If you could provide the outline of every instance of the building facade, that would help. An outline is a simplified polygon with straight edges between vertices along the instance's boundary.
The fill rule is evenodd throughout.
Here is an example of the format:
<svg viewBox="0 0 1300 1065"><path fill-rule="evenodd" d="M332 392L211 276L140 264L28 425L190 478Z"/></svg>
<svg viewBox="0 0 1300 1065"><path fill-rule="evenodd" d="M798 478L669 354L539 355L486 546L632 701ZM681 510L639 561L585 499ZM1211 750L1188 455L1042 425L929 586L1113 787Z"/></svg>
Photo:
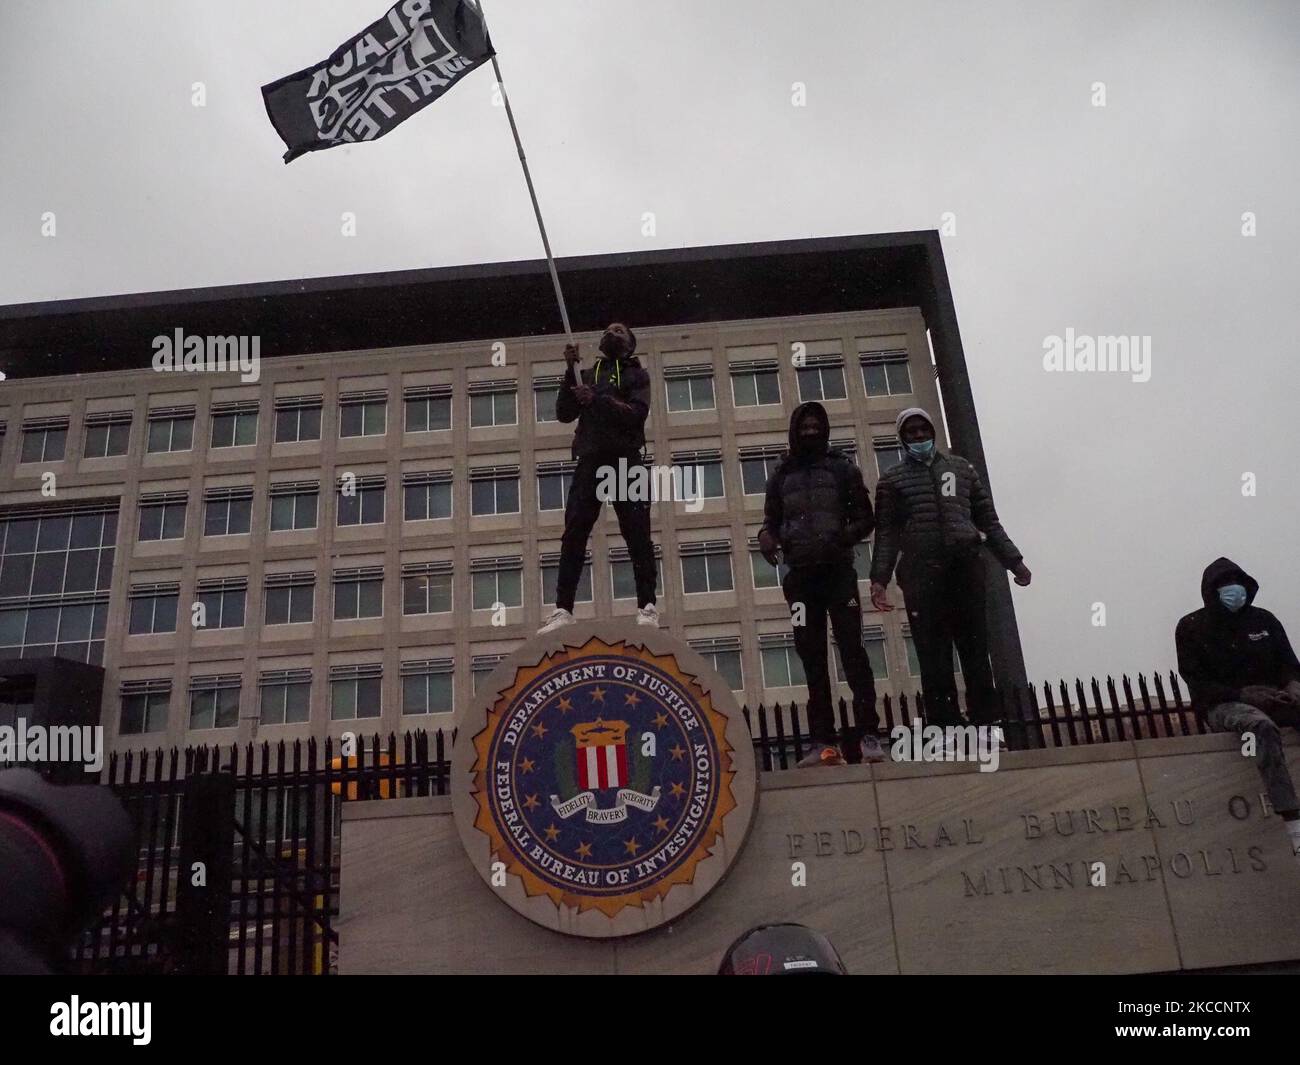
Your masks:
<svg viewBox="0 0 1300 1065"><path fill-rule="evenodd" d="M263 359L256 384L228 371L159 372L151 368L12 379L0 386L0 658L59 656L104 666L102 718L111 750L447 727L497 661L534 632L552 606L574 427L554 420L564 338L552 334ZM803 701L806 694L777 574L756 552L765 481L786 448L789 414L799 402L817 398L830 413L833 445L851 453L873 493L878 474L901 457L893 425L898 410L915 405L940 412L933 362L921 310L901 308L634 327L655 388L646 430L648 459L692 471L701 499L659 500L652 507L662 625L707 656L746 704ZM575 611L580 618L634 613L631 567L611 507L595 527ZM859 548L866 642L881 694L915 691L917 669L903 612L874 613L865 599L870 543ZM599 333L578 336L588 365ZM835 659L838 694L848 695Z"/></svg>

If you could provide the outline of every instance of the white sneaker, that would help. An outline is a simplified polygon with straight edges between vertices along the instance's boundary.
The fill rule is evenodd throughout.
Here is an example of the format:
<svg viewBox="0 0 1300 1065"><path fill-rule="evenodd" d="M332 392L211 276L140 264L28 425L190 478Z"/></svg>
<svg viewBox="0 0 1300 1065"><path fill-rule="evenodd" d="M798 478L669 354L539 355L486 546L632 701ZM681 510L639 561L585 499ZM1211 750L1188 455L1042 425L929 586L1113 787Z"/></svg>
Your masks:
<svg viewBox="0 0 1300 1065"><path fill-rule="evenodd" d="M637 613L637 624L659 628L659 617L656 605L652 603L639 609Z"/></svg>
<svg viewBox="0 0 1300 1065"><path fill-rule="evenodd" d="M570 611L562 608L557 608L549 617L541 628L537 632L537 636L549 633L563 627L574 623L575 619Z"/></svg>

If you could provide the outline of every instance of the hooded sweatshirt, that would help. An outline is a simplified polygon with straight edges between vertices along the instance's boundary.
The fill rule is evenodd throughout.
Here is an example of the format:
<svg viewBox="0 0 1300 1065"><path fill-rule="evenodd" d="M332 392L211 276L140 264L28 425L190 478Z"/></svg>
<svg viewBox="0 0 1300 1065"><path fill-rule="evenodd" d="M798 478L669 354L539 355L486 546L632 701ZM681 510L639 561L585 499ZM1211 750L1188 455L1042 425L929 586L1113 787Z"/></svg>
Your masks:
<svg viewBox="0 0 1300 1065"><path fill-rule="evenodd" d="M764 530L770 532L781 546L785 563L792 568L838 564L853 565L855 545L869 535L875 523L870 498L859 468L842 453L829 447L830 424L824 408L815 401L796 406L789 423L789 453L769 478L766 488ZM810 446L802 443L797 432L800 420L807 414L813 414L820 422L820 432Z"/></svg>
<svg viewBox="0 0 1300 1065"><path fill-rule="evenodd" d="M940 562L974 551L984 542L1002 565L1011 570L1021 561L1021 553L1002 527L989 492L974 466L961 456L939 451L937 445L926 460L905 452L905 459L880 476L876 496L877 533L871 573L871 581L887 586L898 562L900 583L910 576L916 567ZM933 427L933 419L921 408L910 408L899 413L895 427L901 433L904 421L919 415Z"/></svg>
<svg viewBox="0 0 1300 1065"><path fill-rule="evenodd" d="M614 357L601 353L590 367L582 370L580 381L593 389L596 398L586 407L580 406L573 391L576 381L573 373L566 372L556 402L557 419L563 423L578 422L571 450L572 458L639 454L645 443L644 426L650 407L650 377L637 358L629 354Z"/></svg>
<svg viewBox="0 0 1300 1065"><path fill-rule="evenodd" d="M1220 703L1239 701L1241 688L1254 684L1282 688L1292 680L1300 680L1300 666L1281 623L1269 611L1253 606L1259 583L1232 561L1222 556L1206 567L1201 580L1202 608L1183 617L1176 626L1175 639L1179 672L1188 685L1194 710L1200 718ZM1224 583L1241 583L1247 592L1247 604L1234 613L1221 604L1216 589Z"/></svg>

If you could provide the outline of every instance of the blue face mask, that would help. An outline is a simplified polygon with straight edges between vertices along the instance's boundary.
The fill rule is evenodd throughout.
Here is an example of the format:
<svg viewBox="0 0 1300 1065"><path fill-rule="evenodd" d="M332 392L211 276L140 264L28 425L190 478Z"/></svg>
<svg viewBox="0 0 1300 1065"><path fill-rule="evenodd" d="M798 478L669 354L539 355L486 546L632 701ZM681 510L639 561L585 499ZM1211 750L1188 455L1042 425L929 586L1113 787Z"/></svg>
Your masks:
<svg viewBox="0 0 1300 1065"><path fill-rule="evenodd" d="M933 453L934 447L934 439L930 439L915 443L907 442L906 447L910 454L919 458L927 458Z"/></svg>
<svg viewBox="0 0 1300 1065"><path fill-rule="evenodd" d="M1247 590L1242 584L1229 584L1220 587L1217 591L1218 596L1224 607L1233 612L1237 611L1243 607L1247 600Z"/></svg>

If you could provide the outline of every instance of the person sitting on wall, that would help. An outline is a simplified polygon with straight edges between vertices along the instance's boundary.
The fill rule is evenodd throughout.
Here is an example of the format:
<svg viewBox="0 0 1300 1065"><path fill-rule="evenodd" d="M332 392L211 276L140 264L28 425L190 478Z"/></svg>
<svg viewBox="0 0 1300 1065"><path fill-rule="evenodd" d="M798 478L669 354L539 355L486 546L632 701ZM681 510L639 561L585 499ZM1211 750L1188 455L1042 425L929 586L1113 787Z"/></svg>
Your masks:
<svg viewBox="0 0 1300 1065"><path fill-rule="evenodd" d="M879 477L876 496L877 528L870 587L871 603L880 611L893 610L886 591L896 563L919 666L929 724L947 727L961 724L953 668L954 642L965 679L971 724L991 725L998 713L987 631L985 545L1022 587L1030 584L1031 572L999 521L991 495L974 466L963 457L937 450L933 419L921 408L908 408L898 415L895 426L905 450L904 460Z"/></svg>
<svg viewBox="0 0 1300 1065"><path fill-rule="evenodd" d="M565 345L566 372L556 401L557 419L563 423L578 422L572 445L572 456L577 462L566 503L565 522L557 579L556 608L537 633L543 635L575 621L572 612L589 536L603 505L596 488L605 466L618 473L621 459L628 471L642 462L641 453L645 443L644 426L650 407L651 378L634 354L637 344L634 332L622 323L609 324L599 343L600 354L591 369L582 371L580 382L575 371L580 358L577 344ZM637 624L658 627L656 600L657 574L650 524L650 500L615 498L612 503L630 556L638 601Z"/></svg>
<svg viewBox="0 0 1300 1065"><path fill-rule="evenodd" d="M885 757L877 734L879 727L873 671L863 643L858 577L854 568L854 546L871 534L874 519L870 498L859 468L841 452L829 448L829 421L823 406L811 401L796 407L789 422L789 452L766 482L765 519L758 538L760 553L774 567L782 561L789 567L781 586L792 612L795 646L803 664L809 693L807 711L812 740L812 751L797 763L801 767L845 764L837 742L827 661L827 623L828 615L852 693L856 721L863 730L861 744L863 760L877 761Z"/></svg>
<svg viewBox="0 0 1300 1065"><path fill-rule="evenodd" d="M1259 583L1232 561L1220 556L1204 570L1201 581L1202 608L1184 616L1177 624L1175 634L1178 670L1189 686L1194 712L1214 731L1235 731L1240 736L1254 735L1254 754L1270 803L1283 819L1293 853L1300 859L1300 803L1286 762L1278 726L1300 726L1300 665L1282 625L1272 613L1253 605Z"/></svg>

